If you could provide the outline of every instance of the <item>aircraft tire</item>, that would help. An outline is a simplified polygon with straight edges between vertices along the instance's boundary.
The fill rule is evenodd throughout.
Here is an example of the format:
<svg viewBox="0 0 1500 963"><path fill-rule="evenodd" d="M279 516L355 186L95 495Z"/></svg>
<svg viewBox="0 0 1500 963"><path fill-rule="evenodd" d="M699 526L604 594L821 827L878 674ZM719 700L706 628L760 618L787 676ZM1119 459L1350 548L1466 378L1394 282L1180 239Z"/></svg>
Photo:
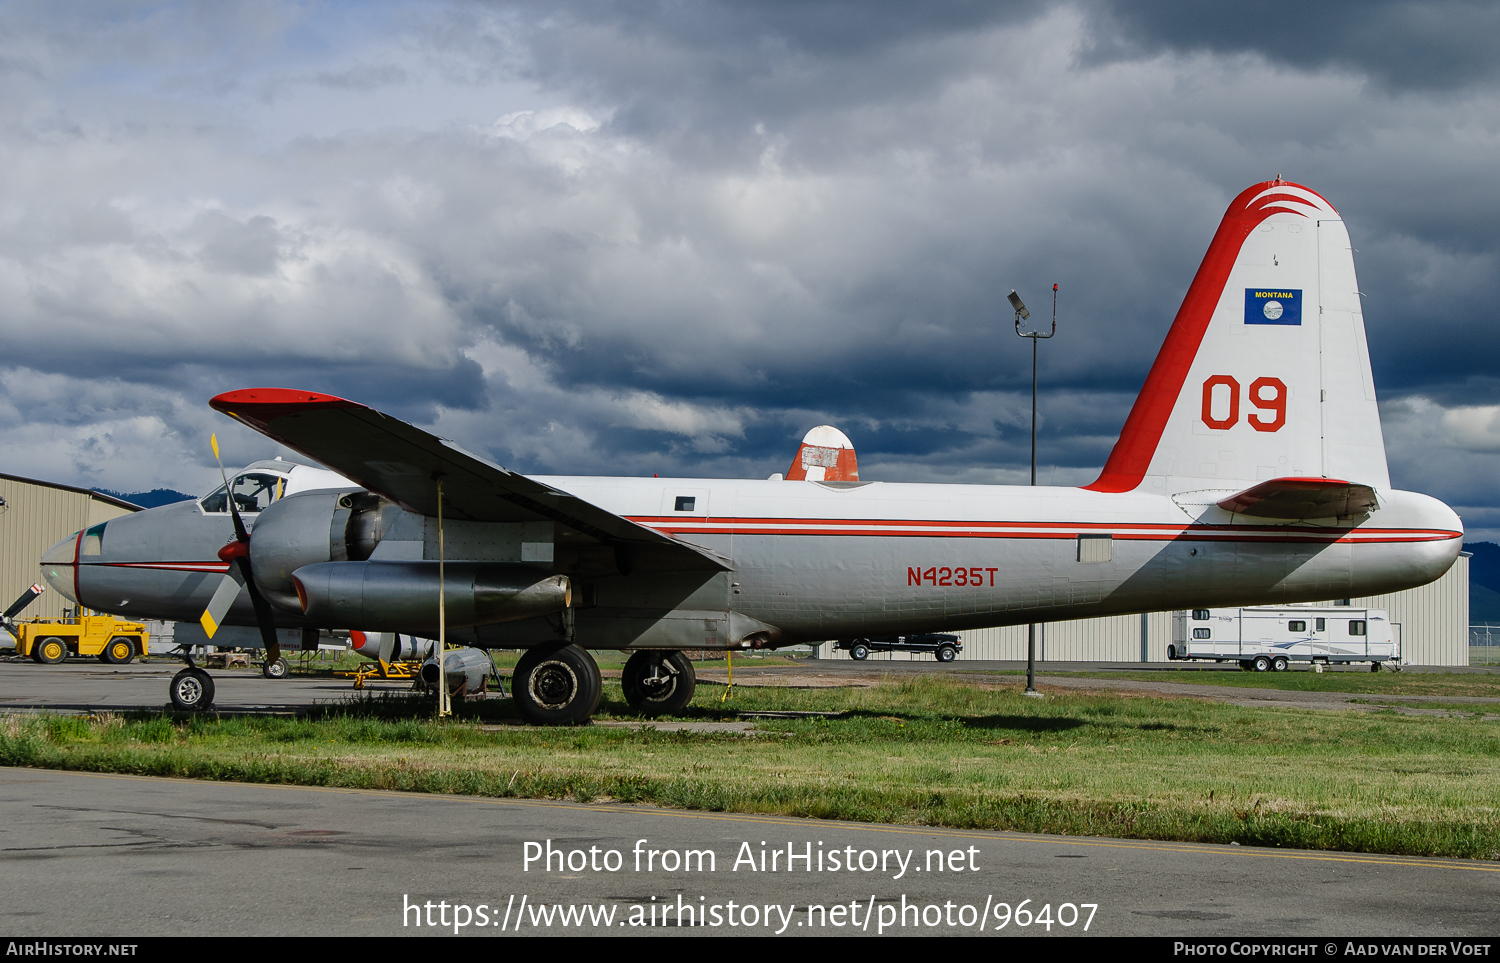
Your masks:
<svg viewBox="0 0 1500 963"><path fill-rule="evenodd" d="M689 659L679 651L660 653L641 651L631 655L622 672L622 685L626 700L632 708L644 715L672 714L679 712L690 703L696 688L695 672ZM653 674L652 669L658 666L660 670Z"/></svg>
<svg viewBox="0 0 1500 963"><path fill-rule="evenodd" d="M106 663L121 665L130 663L135 658L135 640L128 636L117 636L112 638L101 653L101 657Z"/></svg>
<svg viewBox="0 0 1500 963"><path fill-rule="evenodd" d="M863 661L867 659L870 651L868 647L861 643L854 643L849 650L851 658L858 661Z"/></svg>
<svg viewBox="0 0 1500 963"><path fill-rule="evenodd" d="M1253 670L1257 672L1268 672L1272 667L1271 660L1265 656L1258 656L1253 661Z"/></svg>
<svg viewBox="0 0 1500 963"><path fill-rule="evenodd" d="M1284 672L1289 670L1289 660L1285 657L1278 657L1273 660L1272 666L1272 670L1278 672Z"/></svg>
<svg viewBox="0 0 1500 963"><path fill-rule="evenodd" d="M289 665L284 658L279 658L275 660L265 663L262 669L263 676L268 679L284 679L289 673Z"/></svg>
<svg viewBox="0 0 1500 963"><path fill-rule="evenodd" d="M518 662L512 680L512 694L518 711L524 721L534 725L578 725L587 723L597 707L602 691L601 677L596 663L587 651L575 645L554 643L529 649Z"/></svg>
<svg viewBox="0 0 1500 963"><path fill-rule="evenodd" d="M945 663L955 661L957 654L956 650L952 646L944 645L938 648L935 654L937 661Z"/></svg>
<svg viewBox="0 0 1500 963"><path fill-rule="evenodd" d="M214 684L212 678L206 671L195 667L183 669L175 675L171 682L169 692L174 707L181 711L204 711L212 705L215 692Z"/></svg>
<svg viewBox="0 0 1500 963"><path fill-rule="evenodd" d="M68 650L66 642L61 637L46 637L37 642L33 650L34 656L38 662L49 665L61 663L67 658Z"/></svg>

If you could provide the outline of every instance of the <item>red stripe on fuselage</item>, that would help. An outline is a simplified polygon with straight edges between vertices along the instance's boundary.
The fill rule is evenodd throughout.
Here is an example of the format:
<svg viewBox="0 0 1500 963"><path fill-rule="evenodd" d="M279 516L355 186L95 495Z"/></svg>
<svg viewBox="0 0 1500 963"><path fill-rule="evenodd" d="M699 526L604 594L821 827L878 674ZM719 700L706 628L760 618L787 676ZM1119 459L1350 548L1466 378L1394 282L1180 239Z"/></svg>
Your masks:
<svg viewBox="0 0 1500 963"><path fill-rule="evenodd" d="M1390 543L1443 540L1462 537L1462 533L1449 530L1365 528L1306 528L1283 526L1227 526L1156 523L1105 523L801 518L721 518L694 520L656 516L630 516L629 520L671 535L713 534L818 536L1073 539L1081 533L1110 534L1117 539L1161 541L1188 540L1237 541L1269 543Z"/></svg>
<svg viewBox="0 0 1500 963"><path fill-rule="evenodd" d="M220 562L98 562L85 564L106 567L115 567L162 570L222 573L228 571L228 564Z"/></svg>

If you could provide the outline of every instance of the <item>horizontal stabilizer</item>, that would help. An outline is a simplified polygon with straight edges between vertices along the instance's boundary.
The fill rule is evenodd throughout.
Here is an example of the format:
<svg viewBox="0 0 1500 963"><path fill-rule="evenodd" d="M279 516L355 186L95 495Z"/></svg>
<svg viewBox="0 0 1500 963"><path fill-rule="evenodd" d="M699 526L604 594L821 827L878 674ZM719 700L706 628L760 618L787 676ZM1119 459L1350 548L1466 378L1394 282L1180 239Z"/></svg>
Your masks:
<svg viewBox="0 0 1500 963"><path fill-rule="evenodd" d="M1256 517L1284 519L1307 519L1357 515L1377 511L1378 505L1373 488L1339 479L1284 477L1263 482L1218 502L1218 506L1229 512Z"/></svg>

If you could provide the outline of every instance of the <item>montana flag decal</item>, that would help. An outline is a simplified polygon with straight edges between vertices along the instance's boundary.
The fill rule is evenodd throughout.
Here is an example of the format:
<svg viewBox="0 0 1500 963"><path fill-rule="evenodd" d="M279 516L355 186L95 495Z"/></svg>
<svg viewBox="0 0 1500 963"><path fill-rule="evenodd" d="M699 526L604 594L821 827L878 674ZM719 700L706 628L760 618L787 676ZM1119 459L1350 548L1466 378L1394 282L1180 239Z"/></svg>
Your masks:
<svg viewBox="0 0 1500 963"><path fill-rule="evenodd" d="M1281 325L1301 325L1302 289L1246 289L1244 324Z"/></svg>

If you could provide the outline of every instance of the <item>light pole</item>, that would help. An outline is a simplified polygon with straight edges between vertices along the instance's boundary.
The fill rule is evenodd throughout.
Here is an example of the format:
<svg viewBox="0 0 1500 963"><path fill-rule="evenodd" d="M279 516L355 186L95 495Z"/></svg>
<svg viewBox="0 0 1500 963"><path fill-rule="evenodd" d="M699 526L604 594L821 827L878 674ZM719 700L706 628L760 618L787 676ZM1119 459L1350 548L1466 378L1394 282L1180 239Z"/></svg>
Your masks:
<svg viewBox="0 0 1500 963"><path fill-rule="evenodd" d="M1058 286L1055 282L1052 289L1054 297L1051 330L1044 335L1038 330L1027 332L1021 331L1022 321L1030 319L1030 313L1014 288L1007 297L1015 313L1015 329L1018 336L1031 339L1033 344L1033 360L1030 486L1036 486L1037 366L1037 340L1052 338L1056 332L1056 307ZM1035 663L1037 624L1032 622L1028 627L1028 662L1025 695L1039 695L1035 687Z"/></svg>

